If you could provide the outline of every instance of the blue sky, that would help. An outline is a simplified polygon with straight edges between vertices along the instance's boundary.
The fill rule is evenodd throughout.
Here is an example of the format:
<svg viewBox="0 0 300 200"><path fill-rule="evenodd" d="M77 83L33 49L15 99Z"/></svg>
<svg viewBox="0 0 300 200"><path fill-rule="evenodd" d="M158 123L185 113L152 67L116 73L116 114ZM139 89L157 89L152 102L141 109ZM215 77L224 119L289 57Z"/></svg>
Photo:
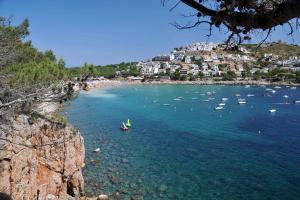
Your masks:
<svg viewBox="0 0 300 200"><path fill-rule="evenodd" d="M35 46L41 50L45 50L52 49L59 57L63 57L69 66L75 66L83 64L85 62L104 65L104 64L117 63L124 61L136 61L153 57L155 55L163 53L167 53L175 47L185 44L201 41L212 41L217 42L224 41L227 33L215 31L209 39L205 36L208 32L206 27L202 27L190 30L178 30L169 23L176 22L188 22L188 19L183 19L180 14L192 11L184 6L179 7L170 13L167 7L163 7L160 0L0 0L0 10L1 16L12 17L15 24L20 23L24 18L28 18L30 22L30 38ZM273 34L270 40L276 40L280 39L284 41L300 44L300 33L298 30L294 35L294 42L287 34L288 29L279 27ZM256 39L260 39L259 35Z"/></svg>

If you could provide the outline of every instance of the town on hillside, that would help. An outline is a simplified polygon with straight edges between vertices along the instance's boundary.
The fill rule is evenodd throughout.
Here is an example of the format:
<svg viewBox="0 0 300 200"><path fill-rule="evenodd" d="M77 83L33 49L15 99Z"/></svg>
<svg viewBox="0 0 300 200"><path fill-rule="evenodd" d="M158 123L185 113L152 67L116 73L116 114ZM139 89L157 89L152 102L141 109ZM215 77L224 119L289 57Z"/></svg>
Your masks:
<svg viewBox="0 0 300 200"><path fill-rule="evenodd" d="M207 78L212 78L218 80L232 80L239 77L243 78L250 77L254 79L267 78L274 78L282 80L287 79L285 80L293 79L296 73L300 71L300 48L292 55L279 55L275 53L261 53L253 52L251 45L243 45L234 51L225 51L226 45L218 43L207 43L201 42L178 47L168 54L156 56L149 60L137 62L136 66L140 72L140 77L137 78L131 77L131 79L137 79L146 78L151 79L156 78L178 80L191 80ZM263 44L262 49L275 45L285 45L280 42Z"/></svg>

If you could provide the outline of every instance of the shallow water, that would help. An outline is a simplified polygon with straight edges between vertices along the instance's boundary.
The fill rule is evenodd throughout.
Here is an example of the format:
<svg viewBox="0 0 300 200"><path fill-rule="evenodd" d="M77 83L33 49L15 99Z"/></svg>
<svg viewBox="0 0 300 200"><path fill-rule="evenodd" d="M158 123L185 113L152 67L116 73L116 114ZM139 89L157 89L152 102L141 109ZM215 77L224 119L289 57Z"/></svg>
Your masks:
<svg viewBox="0 0 300 200"><path fill-rule="evenodd" d="M121 194L121 200L131 197L149 199L218 199L222 200L249 199L300 199L300 105L291 104L292 100L300 99L300 88L293 90L286 88L276 89L276 93L271 96L263 96L268 93L263 87L223 86L167 85L154 85L150 86L137 86L84 92L66 108L66 115L74 126L80 129L85 140L86 154L86 166L84 170L87 195L97 195L104 193L112 195L118 190ZM123 132L119 129L121 120L131 119L133 127L127 132ZM224 96L228 98L223 110L213 110ZM239 105L236 95L238 92L248 102L244 105ZM100 146L101 153L97 154L92 151ZM276 109L277 113L269 114L268 109ZM208 96L208 91L215 91L216 95ZM255 94L250 98L246 94ZM173 101L178 97L184 99ZM166 107L162 104L171 104ZM286 99L282 96L290 96ZM209 102L203 102L209 98Z"/></svg>

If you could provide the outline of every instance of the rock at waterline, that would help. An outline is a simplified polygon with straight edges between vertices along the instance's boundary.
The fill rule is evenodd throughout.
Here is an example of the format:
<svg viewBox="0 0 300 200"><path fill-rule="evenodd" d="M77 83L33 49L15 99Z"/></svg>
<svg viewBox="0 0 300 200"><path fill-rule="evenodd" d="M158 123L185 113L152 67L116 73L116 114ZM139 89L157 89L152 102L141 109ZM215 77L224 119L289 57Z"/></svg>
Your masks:
<svg viewBox="0 0 300 200"><path fill-rule="evenodd" d="M160 192L165 192L167 190L167 186L163 184L159 186L157 190Z"/></svg>
<svg viewBox="0 0 300 200"><path fill-rule="evenodd" d="M109 200L109 199L108 195L102 194L98 196L97 200Z"/></svg>

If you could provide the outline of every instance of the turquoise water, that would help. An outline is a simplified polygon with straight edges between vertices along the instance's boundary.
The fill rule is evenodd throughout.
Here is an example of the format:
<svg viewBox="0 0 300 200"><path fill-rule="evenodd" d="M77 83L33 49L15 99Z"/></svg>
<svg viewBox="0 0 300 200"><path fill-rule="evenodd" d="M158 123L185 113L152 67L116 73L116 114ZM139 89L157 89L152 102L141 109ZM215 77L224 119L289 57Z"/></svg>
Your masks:
<svg viewBox="0 0 300 200"><path fill-rule="evenodd" d="M217 199L221 200L250 199L281 199L291 200L300 198L300 105L291 104L292 100L300 99L300 87L295 90L283 87L277 90L275 94L267 95L268 91L261 87L225 86L165 85L154 85L150 86L137 86L84 92L66 108L66 115L74 126L80 129L85 140L86 152L86 166L84 170L87 195L98 195L102 193L112 195L118 190L122 199L196 199ZM119 129L121 120L131 119L133 126L128 132L123 132ZM215 111L215 107L223 97L229 98L223 110ZM238 105L237 93L248 102L244 105ZM276 109L277 113L269 114L268 109ZM101 153L92 152L99 146ZM209 91L214 91L215 95L207 96ZM179 101L173 101L177 97L184 97ZM247 94L255 94L249 98ZM290 98L283 98L286 94ZM166 107L162 104L171 104Z"/></svg>

